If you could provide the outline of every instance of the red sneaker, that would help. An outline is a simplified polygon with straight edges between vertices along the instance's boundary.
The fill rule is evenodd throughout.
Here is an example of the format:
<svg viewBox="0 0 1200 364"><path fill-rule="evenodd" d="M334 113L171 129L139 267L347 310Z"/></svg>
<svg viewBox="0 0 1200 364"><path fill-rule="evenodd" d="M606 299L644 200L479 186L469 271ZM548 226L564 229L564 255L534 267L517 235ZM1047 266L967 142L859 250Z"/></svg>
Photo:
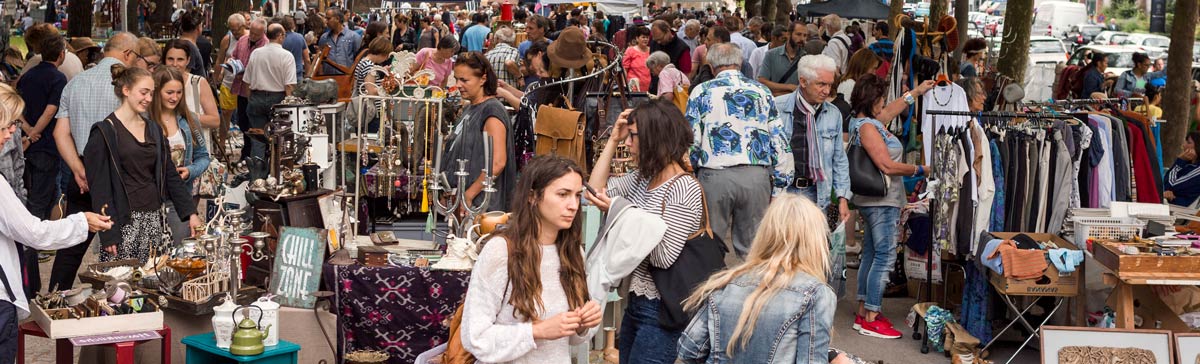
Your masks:
<svg viewBox="0 0 1200 364"><path fill-rule="evenodd" d="M896 339L902 337L902 333L895 329L891 324L879 319L872 322L862 322L859 332L860 334L873 337L889 339Z"/></svg>
<svg viewBox="0 0 1200 364"><path fill-rule="evenodd" d="M862 324L866 321L865 317L856 314L854 322L852 326L853 330L861 330ZM879 313L876 317L876 321L882 322L888 325L888 326L892 326L892 323L886 317Z"/></svg>

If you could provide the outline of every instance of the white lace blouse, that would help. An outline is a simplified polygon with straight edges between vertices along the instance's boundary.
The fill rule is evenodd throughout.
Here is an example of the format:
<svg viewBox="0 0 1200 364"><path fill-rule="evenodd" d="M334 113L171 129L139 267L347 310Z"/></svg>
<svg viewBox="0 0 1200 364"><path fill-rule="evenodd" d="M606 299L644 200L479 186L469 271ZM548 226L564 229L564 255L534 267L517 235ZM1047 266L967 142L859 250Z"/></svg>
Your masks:
<svg viewBox="0 0 1200 364"><path fill-rule="evenodd" d="M514 307L507 302L511 291L507 270L508 250L506 238L498 237L490 240L482 250L472 272L464 306L462 326L462 341L464 348L470 352L482 363L570 363L569 346L583 343L595 333L595 327L581 336L576 335L555 340L535 340L533 336L532 321L515 318ZM539 319L546 319L568 310L569 306L565 292L559 279L560 264L556 246L542 246L541 268L542 298L545 310Z"/></svg>

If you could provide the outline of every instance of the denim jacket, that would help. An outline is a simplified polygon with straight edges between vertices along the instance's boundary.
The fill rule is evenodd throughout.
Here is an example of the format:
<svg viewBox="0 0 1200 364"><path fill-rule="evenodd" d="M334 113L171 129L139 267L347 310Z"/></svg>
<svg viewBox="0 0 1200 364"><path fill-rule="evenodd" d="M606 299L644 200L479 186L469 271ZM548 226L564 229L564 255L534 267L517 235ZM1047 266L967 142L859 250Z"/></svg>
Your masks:
<svg viewBox="0 0 1200 364"><path fill-rule="evenodd" d="M816 184L817 205L823 209L830 204L830 194L832 189L838 197L850 200L851 196L850 186L848 173L849 169L847 156L842 141L843 126L841 114L837 107L828 102L824 102L819 111L815 121L819 139L818 147L826 178ZM793 114L801 91L798 87L795 92L774 97L780 119L784 127L784 133L790 137L793 131Z"/></svg>
<svg viewBox="0 0 1200 364"><path fill-rule="evenodd" d="M727 286L714 292L705 302L679 339L679 359L686 363L720 363L725 364L750 363L757 364L828 363L828 352L837 297L829 286L804 273L797 273L788 286L781 289L764 305L753 330L751 338L745 347L738 349L732 354L725 352L742 310L747 308L746 301L762 281L761 274L752 273L737 277Z"/></svg>
<svg viewBox="0 0 1200 364"><path fill-rule="evenodd" d="M184 163L179 166L188 168L188 178L182 181L190 186L208 167L211 161L210 155L205 145L202 135L197 135L198 143L193 143L190 126L183 115L180 113L177 117L178 126L183 136L185 143Z"/></svg>
<svg viewBox="0 0 1200 364"><path fill-rule="evenodd" d="M1136 87L1136 76L1134 75L1132 70L1127 70L1119 76L1114 86L1114 96L1121 98L1126 98L1131 97L1135 94L1145 94L1145 87L1139 88ZM1147 84L1153 79L1166 77L1166 71L1161 71L1159 72L1148 72L1142 76Z"/></svg>

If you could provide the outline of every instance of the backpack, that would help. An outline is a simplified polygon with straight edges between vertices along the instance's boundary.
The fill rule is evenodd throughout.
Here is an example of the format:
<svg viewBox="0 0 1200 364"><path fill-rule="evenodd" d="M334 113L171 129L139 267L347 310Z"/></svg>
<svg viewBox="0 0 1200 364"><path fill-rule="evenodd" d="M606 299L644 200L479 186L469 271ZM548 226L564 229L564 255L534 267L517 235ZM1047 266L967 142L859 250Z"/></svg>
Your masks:
<svg viewBox="0 0 1200 364"><path fill-rule="evenodd" d="M1074 96L1076 98L1087 98L1089 95L1083 95L1084 81L1085 80L1087 71L1082 68L1080 68L1073 73L1069 79L1070 91Z"/></svg>
<svg viewBox="0 0 1200 364"><path fill-rule="evenodd" d="M1081 68L1080 66L1072 65L1064 68L1059 75L1059 76L1054 85L1052 96L1055 99L1066 99L1070 98L1071 94L1075 92L1075 78ZM1081 82L1079 86L1082 86Z"/></svg>

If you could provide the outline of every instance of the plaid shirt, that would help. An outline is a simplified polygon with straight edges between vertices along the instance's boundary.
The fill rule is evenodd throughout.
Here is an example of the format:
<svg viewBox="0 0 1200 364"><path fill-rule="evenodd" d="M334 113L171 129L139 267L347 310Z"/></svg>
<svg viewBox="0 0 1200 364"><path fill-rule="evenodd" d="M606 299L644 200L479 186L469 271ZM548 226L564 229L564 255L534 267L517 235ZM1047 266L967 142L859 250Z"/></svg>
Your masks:
<svg viewBox="0 0 1200 364"><path fill-rule="evenodd" d="M80 73L65 85L62 93L56 118L69 118L70 124L70 130L78 153L82 153L89 137L92 125L103 120L118 108L119 102L113 90L111 70L112 65L122 63L115 58L108 57L103 59L93 67Z"/></svg>
<svg viewBox="0 0 1200 364"><path fill-rule="evenodd" d="M496 74L498 79L516 87L516 76L511 74L505 66L505 62L510 61L518 62L518 50L510 45L505 43L499 43L493 49L486 53L486 57L491 64Z"/></svg>

